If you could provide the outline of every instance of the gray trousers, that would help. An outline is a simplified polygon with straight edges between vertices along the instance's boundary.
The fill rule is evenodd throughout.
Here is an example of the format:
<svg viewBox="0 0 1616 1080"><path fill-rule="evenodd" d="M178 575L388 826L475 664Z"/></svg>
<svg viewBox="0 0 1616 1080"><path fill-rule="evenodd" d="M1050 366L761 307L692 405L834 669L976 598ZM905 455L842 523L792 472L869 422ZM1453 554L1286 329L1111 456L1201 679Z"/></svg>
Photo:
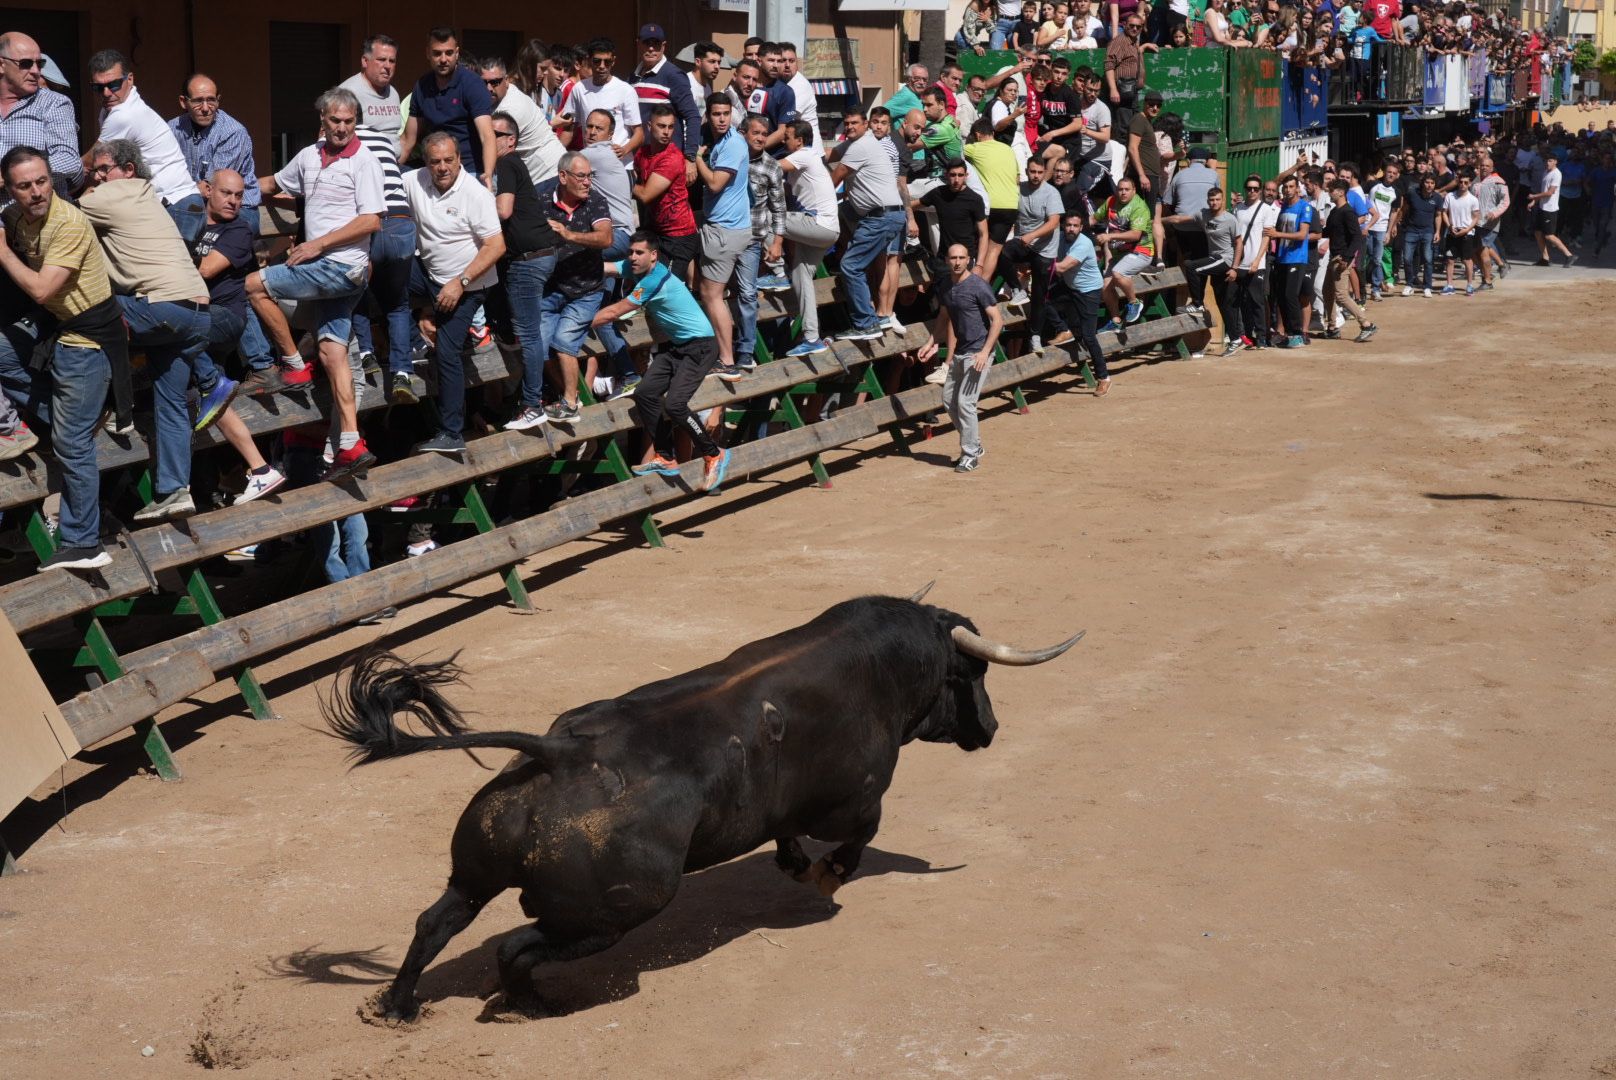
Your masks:
<svg viewBox="0 0 1616 1080"><path fill-rule="evenodd" d="M814 276L818 265L840 236L836 222L822 223L819 217L800 212L787 212L784 236L792 242L788 263L793 294L803 325L803 340L818 342L820 335Z"/></svg>
<svg viewBox="0 0 1616 1080"><path fill-rule="evenodd" d="M980 352L980 348L973 350L958 350L950 357L943 388L943 400L960 439L962 457L979 458L984 452L979 439L978 420L978 401L985 373L974 370L975 355Z"/></svg>

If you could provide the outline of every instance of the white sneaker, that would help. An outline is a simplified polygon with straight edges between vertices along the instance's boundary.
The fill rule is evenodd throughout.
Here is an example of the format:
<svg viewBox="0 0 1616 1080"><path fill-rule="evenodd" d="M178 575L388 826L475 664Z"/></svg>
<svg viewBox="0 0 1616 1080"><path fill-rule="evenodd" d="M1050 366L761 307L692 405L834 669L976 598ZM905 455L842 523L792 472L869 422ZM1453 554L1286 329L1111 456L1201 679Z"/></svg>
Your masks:
<svg viewBox="0 0 1616 1080"><path fill-rule="evenodd" d="M886 329L895 334L901 335L905 333L905 326L898 320L895 315L887 315L883 320L883 325Z"/></svg>
<svg viewBox="0 0 1616 1080"><path fill-rule="evenodd" d="M1423 289L1423 298L1430 298L1434 295L1430 288Z"/></svg>
<svg viewBox="0 0 1616 1080"><path fill-rule="evenodd" d="M411 543L406 545L406 556L410 558L420 557L440 547L434 539L428 539L419 543Z"/></svg>
<svg viewBox="0 0 1616 1080"><path fill-rule="evenodd" d="M246 488L233 500L232 505L239 506L268 494L284 484L286 477L280 472L272 467L262 475L248 473Z"/></svg>
<svg viewBox="0 0 1616 1080"><path fill-rule="evenodd" d="M947 363L943 363L938 365L934 370L926 375L924 381L929 384L936 385L941 385L946 382L947 374Z"/></svg>
<svg viewBox="0 0 1616 1080"><path fill-rule="evenodd" d="M548 418L542 408L536 407L525 407L520 414L504 426L504 430L511 431L523 431L538 427L546 423Z"/></svg>
<svg viewBox="0 0 1616 1080"><path fill-rule="evenodd" d="M1029 342L1031 351L1040 351L1043 347L1042 338L1038 335L1031 335Z"/></svg>
<svg viewBox="0 0 1616 1080"><path fill-rule="evenodd" d="M1025 306L1030 302L1030 298L1028 294L1024 289L1016 288L1012 292L1007 304L1013 306Z"/></svg>
<svg viewBox="0 0 1616 1080"><path fill-rule="evenodd" d="M1401 297L1409 297L1413 295L1414 290L1412 286L1405 286L1401 292Z"/></svg>

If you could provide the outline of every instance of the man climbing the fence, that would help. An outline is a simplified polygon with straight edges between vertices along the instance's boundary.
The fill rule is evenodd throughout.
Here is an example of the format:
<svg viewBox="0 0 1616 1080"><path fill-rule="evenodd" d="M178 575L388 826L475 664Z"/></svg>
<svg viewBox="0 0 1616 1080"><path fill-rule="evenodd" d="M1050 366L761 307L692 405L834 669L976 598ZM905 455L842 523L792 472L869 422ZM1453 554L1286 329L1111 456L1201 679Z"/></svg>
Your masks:
<svg viewBox="0 0 1616 1080"><path fill-rule="evenodd" d="M730 464L730 451L720 448L689 407L689 400L718 363L718 350L712 325L688 288L659 259L659 237L643 230L632 237L627 260L629 274L625 276L625 298L599 309L593 320L594 327L623 317L635 309L644 310L656 344L649 366L632 396L641 424L652 441L653 455L633 471L638 474L679 475L679 465L674 456L673 426L687 433L705 465L702 489L710 494L718 492ZM661 424L665 412L669 425Z"/></svg>

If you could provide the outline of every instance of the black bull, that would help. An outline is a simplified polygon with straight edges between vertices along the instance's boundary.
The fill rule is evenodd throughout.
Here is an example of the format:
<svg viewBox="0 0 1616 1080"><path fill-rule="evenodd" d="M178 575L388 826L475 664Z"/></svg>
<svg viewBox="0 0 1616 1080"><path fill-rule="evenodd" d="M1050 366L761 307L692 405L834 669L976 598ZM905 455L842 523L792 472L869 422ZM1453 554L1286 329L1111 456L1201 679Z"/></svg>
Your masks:
<svg viewBox="0 0 1616 1080"><path fill-rule="evenodd" d="M982 639L964 616L919 602L925 590L910 599L870 596L839 603L803 626L743 646L719 662L558 716L548 734L469 731L440 688L459 679L453 662L410 664L383 652L357 659L345 686L323 707L327 722L362 764L428 750L504 747L522 754L474 796L454 829L448 890L420 916L405 962L377 1006L388 1019L416 1016L415 986L424 968L500 891L519 888L523 912L536 922L505 937L497 953L507 1007L539 1013L531 972L536 963L579 958L607 948L671 903L683 874L722 863L774 840L780 869L830 895L853 874L876 832L901 745L916 739L974 750L989 745L998 726L983 682L988 663L1031 664L1055 658L1083 635L1046 650L1022 651ZM814 863L800 848L802 835L841 845ZM436 734L412 735L394 725L402 711Z"/></svg>

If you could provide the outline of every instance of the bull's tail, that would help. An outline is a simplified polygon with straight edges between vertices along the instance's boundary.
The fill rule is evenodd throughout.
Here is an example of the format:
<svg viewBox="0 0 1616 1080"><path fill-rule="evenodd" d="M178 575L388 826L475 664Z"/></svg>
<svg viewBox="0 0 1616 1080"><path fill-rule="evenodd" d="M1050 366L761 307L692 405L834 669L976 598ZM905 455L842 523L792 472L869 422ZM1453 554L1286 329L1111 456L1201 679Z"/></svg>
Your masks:
<svg viewBox="0 0 1616 1080"><path fill-rule="evenodd" d="M351 662L345 677L340 675L329 696L321 700L321 713L332 734L352 746L350 757L356 766L432 750L470 750L478 748L508 748L542 761L550 757L547 737L519 732L479 732L467 730L461 711L447 700L441 689L462 681L462 670L455 662L458 652L445 661L411 663L386 650L375 648L362 651ZM428 736L414 734L399 727L394 720L402 712L435 734Z"/></svg>

